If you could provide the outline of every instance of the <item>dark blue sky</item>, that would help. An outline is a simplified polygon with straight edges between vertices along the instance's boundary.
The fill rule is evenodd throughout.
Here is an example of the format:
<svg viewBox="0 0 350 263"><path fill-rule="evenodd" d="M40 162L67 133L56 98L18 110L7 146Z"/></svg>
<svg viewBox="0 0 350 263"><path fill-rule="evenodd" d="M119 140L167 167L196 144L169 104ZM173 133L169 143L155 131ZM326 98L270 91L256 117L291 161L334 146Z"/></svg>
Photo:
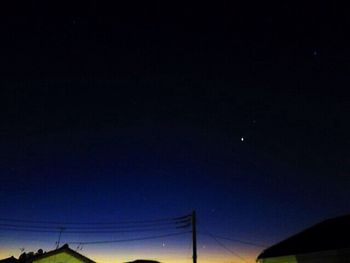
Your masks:
<svg viewBox="0 0 350 263"><path fill-rule="evenodd" d="M319 220L348 212L349 184L349 95L347 88L350 83L348 68L349 50L332 45L344 41L345 27L341 16L335 16L338 10L320 4L313 8L284 4L261 13L248 7L227 5L203 8L208 16L193 6L159 9L147 5L134 9L129 6L117 16L97 16L94 4L83 7L86 13L66 16L34 16L4 17L1 30L2 39L1 85L0 170L2 181L0 192L2 217L30 220L101 221L162 218L186 214L194 209L198 212L199 228L220 235L269 245ZM2 243L13 234L4 230ZM20 238L34 238L37 233L27 233ZM327 13L334 19L329 23ZM29 9L37 10L34 3ZM313 19L308 16L312 9Z"/></svg>

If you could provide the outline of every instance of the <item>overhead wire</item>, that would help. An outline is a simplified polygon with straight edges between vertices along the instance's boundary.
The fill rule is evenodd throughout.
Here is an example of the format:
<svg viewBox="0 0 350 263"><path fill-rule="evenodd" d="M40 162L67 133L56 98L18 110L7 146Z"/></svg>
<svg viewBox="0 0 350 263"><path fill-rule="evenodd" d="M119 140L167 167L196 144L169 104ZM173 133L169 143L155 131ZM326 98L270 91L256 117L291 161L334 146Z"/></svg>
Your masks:
<svg viewBox="0 0 350 263"><path fill-rule="evenodd" d="M184 216L165 219L130 221L121 221L112 223L110 222L96 222L92 223L78 222L39 221L16 219L0 218L0 230L8 231L50 233L64 230L64 233L92 233L96 234L101 233L121 233L136 232L159 231L165 230L186 228L190 226L191 218L188 215Z"/></svg>
<svg viewBox="0 0 350 263"><path fill-rule="evenodd" d="M0 218L0 222L13 222L24 223L41 224L45 224L74 225L110 225L139 224L155 223L168 222L180 222L184 220L186 220L192 216L190 215L183 215L185 216L175 217L163 218L159 219L141 220L119 221L114 221L104 222L98 221L92 222L88 222L66 221L52 221L34 220L30 220L11 218Z"/></svg>
<svg viewBox="0 0 350 263"><path fill-rule="evenodd" d="M163 238L182 235L191 232L189 231L175 232L169 233L169 230L187 228L190 224L191 217L187 215L184 216L171 218L151 220L124 221L114 222L84 222L40 221L4 218L0 218L0 230L5 231L33 232L38 233L63 233L67 234L71 233L80 234L86 234L90 233L97 234L129 233L148 232L153 232L168 231L168 233L164 234L145 236L125 239L88 241L79 241L65 242L71 244L78 244L79 246L93 244L99 244L114 243L138 241Z"/></svg>
<svg viewBox="0 0 350 263"><path fill-rule="evenodd" d="M80 244L84 245L95 244L117 243L125 242L140 241L153 239L157 239L161 238L168 237L183 235L189 233L191 233L191 231L183 231L185 232L170 233L162 235L158 235L148 236L137 238L124 239L110 240L92 241L85 241L87 242L78 241L66 242L69 244Z"/></svg>
<svg viewBox="0 0 350 263"><path fill-rule="evenodd" d="M219 245L227 251L234 255L243 261L247 263L249 262L239 254L226 246L226 245L221 242L214 236L209 233L208 233Z"/></svg>
<svg viewBox="0 0 350 263"><path fill-rule="evenodd" d="M125 233L146 232L153 232L166 230L175 229L173 228L168 228L170 227L163 228L159 228L141 229L137 229L117 230L93 230L79 231L75 231L65 230L63 231L58 228L55 231L54 229L50 230L40 229L20 228L4 228L0 227L0 230L7 231L25 232L46 233L57 233L62 232L66 234L68 233L81 234L98 234L119 233Z"/></svg>
<svg viewBox="0 0 350 263"><path fill-rule="evenodd" d="M227 240L232 242L239 243L252 246L263 248L267 247L267 245L259 244L254 242L246 241L239 239L235 239L221 236L212 234L210 234L202 232L198 232L199 234L204 235L210 236L214 236L219 239Z"/></svg>
<svg viewBox="0 0 350 263"><path fill-rule="evenodd" d="M43 229L64 228L72 230L99 230L128 229L141 228L139 229L148 228L158 227L160 226L164 227L168 226L171 227L173 226L179 228L186 226L190 223L190 220L186 221L161 223L159 224L155 223L144 225L133 225L111 226L92 226L88 227L86 226L80 227L82 226L75 227L77 226L55 225L50 226L44 225L32 225L16 224L0 223L0 227L7 227L24 228L39 229Z"/></svg>

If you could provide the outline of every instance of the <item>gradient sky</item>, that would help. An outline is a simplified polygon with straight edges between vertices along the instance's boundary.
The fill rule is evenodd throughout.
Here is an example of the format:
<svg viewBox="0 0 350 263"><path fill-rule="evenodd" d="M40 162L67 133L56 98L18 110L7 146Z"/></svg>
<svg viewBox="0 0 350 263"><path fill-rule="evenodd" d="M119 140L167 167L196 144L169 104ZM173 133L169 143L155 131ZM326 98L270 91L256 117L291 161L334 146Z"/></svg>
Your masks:
<svg viewBox="0 0 350 263"><path fill-rule="evenodd" d="M1 17L0 108L1 119L0 128L0 203L1 219L90 222L157 219L185 215L196 209L198 216L198 245L200 262L245 262L236 253L252 263L263 248L321 220L349 212L349 91L350 77L349 66L350 52L346 46L347 22L336 6L316 5L304 6L282 3L278 6L245 6L241 4L168 6L144 4L136 6L101 7L92 2L70 6L73 12L69 15L53 15L64 6L48 6L37 2L25 7L26 15ZM191 236L187 235L146 241L101 245L85 245L80 252L100 262L121 262L138 258L151 258L166 262L191 262ZM54 249L59 233L18 232L0 229L0 257L19 256L21 248L30 251ZM106 240L134 237L129 234L104 234L78 235L63 232L61 242ZM233 254L204 233L208 233L262 245L257 247L237 242L220 240ZM114 12L103 15L98 12L109 10ZM134 236L150 235L137 232Z"/></svg>

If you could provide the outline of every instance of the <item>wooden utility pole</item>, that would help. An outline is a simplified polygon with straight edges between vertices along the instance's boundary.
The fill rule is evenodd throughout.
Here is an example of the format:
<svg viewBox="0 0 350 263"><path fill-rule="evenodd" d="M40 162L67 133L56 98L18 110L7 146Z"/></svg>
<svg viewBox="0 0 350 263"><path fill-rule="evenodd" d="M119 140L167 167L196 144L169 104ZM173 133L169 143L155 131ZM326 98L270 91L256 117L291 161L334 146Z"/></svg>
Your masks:
<svg viewBox="0 0 350 263"><path fill-rule="evenodd" d="M197 245L196 228L196 213L194 210L192 213L191 224L192 222L192 239L193 245L192 243L193 253L193 263L197 263Z"/></svg>

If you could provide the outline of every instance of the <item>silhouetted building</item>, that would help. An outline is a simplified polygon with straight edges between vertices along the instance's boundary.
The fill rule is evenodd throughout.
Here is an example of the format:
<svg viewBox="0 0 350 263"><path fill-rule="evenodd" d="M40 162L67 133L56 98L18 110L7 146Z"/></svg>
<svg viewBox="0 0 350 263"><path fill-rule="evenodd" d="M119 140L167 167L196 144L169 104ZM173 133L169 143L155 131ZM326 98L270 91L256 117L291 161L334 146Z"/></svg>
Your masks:
<svg viewBox="0 0 350 263"><path fill-rule="evenodd" d="M63 262L76 263L95 263L94 261L69 248L70 247L66 244L60 248L48 252L44 252L40 248L37 253L30 252L28 253L22 253L18 259L13 257L1 260L0 259L0 263L50 263L55 262L59 263Z"/></svg>
<svg viewBox="0 0 350 263"><path fill-rule="evenodd" d="M11 257L0 260L0 263L17 263L18 260L14 257L12 255Z"/></svg>
<svg viewBox="0 0 350 263"><path fill-rule="evenodd" d="M350 262L350 215L346 215L337 218L329 219L317 224L266 249L258 256L257 261L260 263L305 263L341 263Z"/></svg>

